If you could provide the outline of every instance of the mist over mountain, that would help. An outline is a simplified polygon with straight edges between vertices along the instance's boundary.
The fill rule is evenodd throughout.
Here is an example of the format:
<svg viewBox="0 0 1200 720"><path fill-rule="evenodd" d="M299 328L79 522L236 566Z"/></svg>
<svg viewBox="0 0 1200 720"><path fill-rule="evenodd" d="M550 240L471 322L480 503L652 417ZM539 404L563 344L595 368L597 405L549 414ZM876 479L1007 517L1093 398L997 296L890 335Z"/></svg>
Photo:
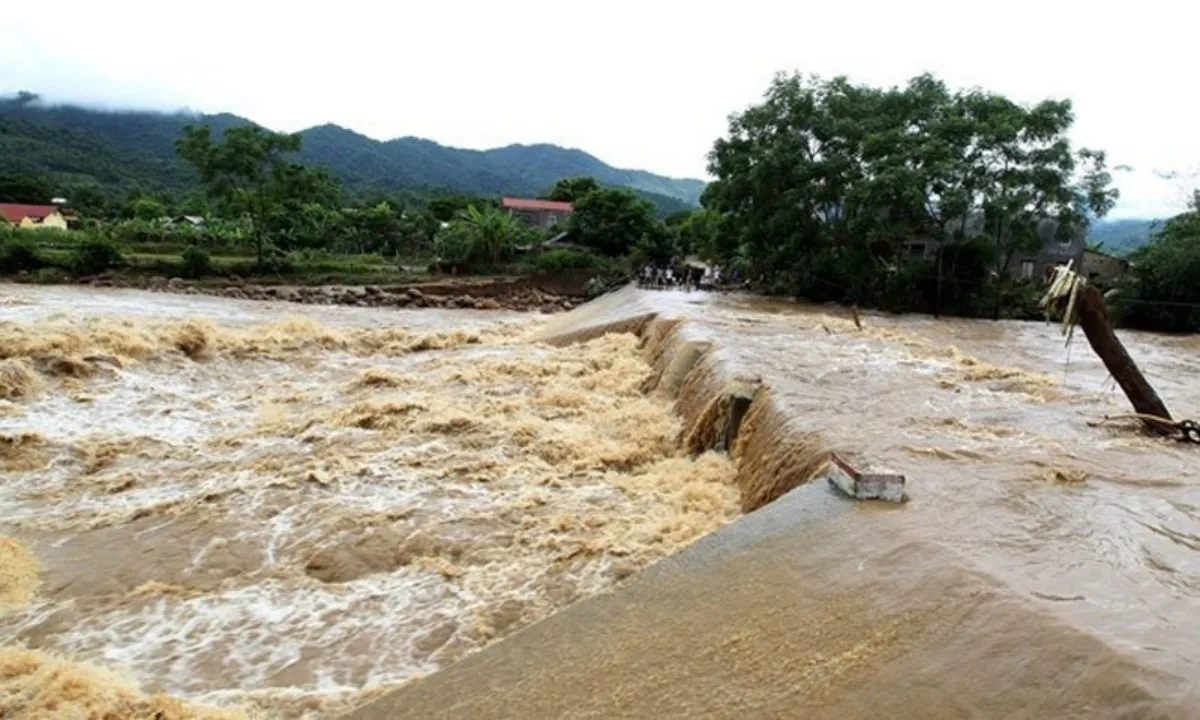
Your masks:
<svg viewBox="0 0 1200 720"><path fill-rule="evenodd" d="M591 176L603 185L628 187L653 201L663 214L696 205L706 183L699 180L671 178L640 170L614 168L586 152L549 144L513 145L481 151L444 146L432 140L408 137L379 141L338 125L326 124L300 131L304 141L299 161L326 167L352 191L400 191L443 190L486 195L532 195L545 191L562 177ZM0 99L0 171L47 176L66 182L93 182L108 186L181 189L194 185L197 179L189 166L175 155L174 143L186 125L210 124L218 134L233 126L253 123L248 119L227 113L161 112L95 108L45 102L31 92Z"/></svg>

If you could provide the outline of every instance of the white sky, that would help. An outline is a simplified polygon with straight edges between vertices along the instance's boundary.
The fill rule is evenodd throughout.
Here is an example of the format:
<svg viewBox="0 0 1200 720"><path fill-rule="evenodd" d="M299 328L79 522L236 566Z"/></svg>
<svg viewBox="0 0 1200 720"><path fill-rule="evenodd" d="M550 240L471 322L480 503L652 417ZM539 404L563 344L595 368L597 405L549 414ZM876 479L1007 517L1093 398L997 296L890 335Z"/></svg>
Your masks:
<svg viewBox="0 0 1200 720"><path fill-rule="evenodd" d="M923 0L814 2L742 0L735 3L611 0L601 3L434 0L300 3L206 0L202 3L58 0L35 12L5 13L0 35L0 94L28 89L52 99L110 106L235 112L277 130L293 131L329 121L380 139L413 134L456 146L482 148L514 143L548 142L585 149L611 164L676 176L705 177L705 153L726 129L726 115L757 101L777 70L849 75L856 81L891 85L928 70L957 87L978 85L1024 102L1066 96L1076 103L1076 143L1108 149L1110 165L1129 164L1134 172L1115 174L1124 198L1112 217L1162 216L1183 206L1183 182L1157 179L1153 170L1192 173L1200 164L1195 38L1200 4L1186 0L1109 3L1057 0L989 2Z"/></svg>

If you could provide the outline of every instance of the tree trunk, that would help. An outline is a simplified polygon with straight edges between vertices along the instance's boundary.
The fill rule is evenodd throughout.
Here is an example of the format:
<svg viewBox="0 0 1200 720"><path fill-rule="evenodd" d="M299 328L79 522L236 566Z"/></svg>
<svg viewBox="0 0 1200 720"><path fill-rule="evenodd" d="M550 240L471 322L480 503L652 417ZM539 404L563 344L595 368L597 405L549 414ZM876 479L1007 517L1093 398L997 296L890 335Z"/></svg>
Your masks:
<svg viewBox="0 0 1200 720"><path fill-rule="evenodd" d="M939 318L941 314L942 302L942 286L943 264L943 255L945 242L943 239L938 245L936 267L936 281L935 318Z"/></svg>
<svg viewBox="0 0 1200 720"><path fill-rule="evenodd" d="M1079 322L1091 346L1122 389L1138 414L1152 416L1171 421L1170 413L1154 389L1144 377L1112 329L1103 297L1095 287L1089 285L1082 289L1077 301ZM1143 424L1151 431L1161 434L1168 434L1172 430L1166 425L1143 420Z"/></svg>

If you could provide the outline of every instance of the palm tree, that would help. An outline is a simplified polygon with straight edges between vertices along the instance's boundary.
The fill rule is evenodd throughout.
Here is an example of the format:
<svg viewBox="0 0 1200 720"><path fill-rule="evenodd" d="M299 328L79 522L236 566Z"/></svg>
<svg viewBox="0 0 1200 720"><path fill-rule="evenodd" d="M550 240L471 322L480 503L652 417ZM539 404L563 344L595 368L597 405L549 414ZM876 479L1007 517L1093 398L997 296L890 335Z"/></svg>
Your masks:
<svg viewBox="0 0 1200 720"><path fill-rule="evenodd" d="M495 208L486 207L481 210L472 205L460 214L460 220L471 228L473 244L470 254L473 259L484 259L494 265L498 264L503 256L511 252L524 234L524 228L516 218Z"/></svg>

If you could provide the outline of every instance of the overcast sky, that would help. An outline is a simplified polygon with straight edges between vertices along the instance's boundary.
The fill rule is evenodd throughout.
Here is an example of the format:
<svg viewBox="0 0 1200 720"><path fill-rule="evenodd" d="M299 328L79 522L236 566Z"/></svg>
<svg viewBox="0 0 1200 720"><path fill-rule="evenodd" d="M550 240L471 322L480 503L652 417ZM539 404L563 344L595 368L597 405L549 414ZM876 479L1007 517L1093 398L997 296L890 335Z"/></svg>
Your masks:
<svg viewBox="0 0 1200 720"><path fill-rule="evenodd" d="M121 107L230 111L285 132L331 121L379 139L413 135L456 146L482 148L514 143L548 142L585 149L610 164L677 176L705 177L705 154L726 128L727 115L757 101L777 70L849 75L856 81L890 85L930 70L955 87L981 86L1030 104L1046 97L1068 97L1076 103L1076 142L1109 150L1110 164L1134 167L1116 176L1124 197L1114 216L1162 216L1182 208L1182 182L1157 179L1155 170L1193 174L1200 163L1195 37L1200 4L1186 0L1094 3L1055 0L990 2L920 0L813 2L611 0L603 3L426 1L286 3L216 0L195 4L122 0L58 0L36 12L6 13L0 44L0 94L26 89L53 99Z"/></svg>

